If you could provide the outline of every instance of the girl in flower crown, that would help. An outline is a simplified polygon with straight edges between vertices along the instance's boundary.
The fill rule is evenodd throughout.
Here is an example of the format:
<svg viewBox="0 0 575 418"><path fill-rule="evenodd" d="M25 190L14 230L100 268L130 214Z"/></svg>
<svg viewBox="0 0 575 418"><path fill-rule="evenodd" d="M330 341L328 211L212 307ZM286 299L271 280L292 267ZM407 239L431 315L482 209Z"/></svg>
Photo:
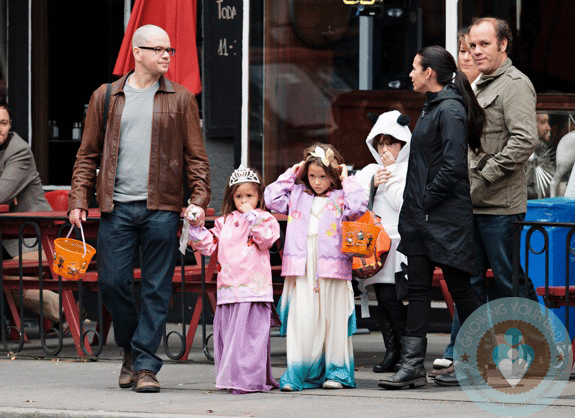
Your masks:
<svg viewBox="0 0 575 418"><path fill-rule="evenodd" d="M215 221L215 226L210 230L203 227L189 227L190 246L204 255L210 255L217 250L218 261L221 268L217 277L217 306L213 323L216 388L230 390L235 394L268 390L279 387L271 374L270 351L270 326L279 325L273 304L272 280L269 249L280 237L280 227L275 217L265 210L262 183L256 171L241 166L233 172L224 194L222 216Z"/></svg>
<svg viewBox="0 0 575 418"><path fill-rule="evenodd" d="M367 199L361 187L352 176L348 176L347 170L339 153L329 145L319 144L304 150L304 160L290 168L264 190L265 201L268 208L289 215L282 261L282 274L285 278L283 293L279 305L279 313L282 320L281 333L287 336L287 370L280 380L280 388L285 391L301 390L305 388L318 388L333 389L345 387L355 387L353 351L351 335L355 332L355 309L351 278L352 258L340 251L342 241L341 224L343 220L356 220L367 210Z"/></svg>

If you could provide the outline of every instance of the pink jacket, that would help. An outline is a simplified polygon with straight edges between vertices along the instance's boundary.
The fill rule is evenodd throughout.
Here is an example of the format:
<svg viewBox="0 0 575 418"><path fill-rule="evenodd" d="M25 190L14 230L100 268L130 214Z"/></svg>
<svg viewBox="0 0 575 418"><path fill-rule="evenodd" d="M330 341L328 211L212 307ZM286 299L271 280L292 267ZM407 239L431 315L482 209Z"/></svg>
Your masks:
<svg viewBox="0 0 575 418"><path fill-rule="evenodd" d="M216 219L214 228L210 229L195 227L190 227L190 246L204 255L210 256L218 248L218 261L221 268L217 277L217 305L242 302L273 302L273 293L269 249L280 237L280 227L275 217L268 212L257 209L246 214L235 211L225 217Z"/></svg>
<svg viewBox="0 0 575 418"><path fill-rule="evenodd" d="M343 181L343 189L330 191L326 196L331 200L327 204L319 223L317 277L351 280L352 258L341 252L342 233L341 222L347 220L355 220L367 211L367 198L362 188L356 181L354 176L350 176ZM314 196L306 192L306 187L302 184L295 184L296 176L291 168L265 189L264 196L267 207L272 210L289 215L282 261L282 276L301 276L305 274L307 254L307 238L312 204Z"/></svg>

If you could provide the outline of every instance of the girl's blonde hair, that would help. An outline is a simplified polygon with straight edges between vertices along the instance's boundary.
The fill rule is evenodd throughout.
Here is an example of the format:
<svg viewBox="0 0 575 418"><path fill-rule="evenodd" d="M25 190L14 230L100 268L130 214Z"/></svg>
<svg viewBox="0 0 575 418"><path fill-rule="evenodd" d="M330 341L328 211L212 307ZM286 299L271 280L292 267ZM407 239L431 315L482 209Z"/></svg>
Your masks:
<svg viewBox="0 0 575 418"><path fill-rule="evenodd" d="M230 186L228 181L224 194L222 208L222 215L226 216L238 208L235 207L234 199L233 197L235 192L239 186L248 182L243 182L234 184ZM258 203L256 209L266 210L264 199L264 187L262 179L260 174L257 170L251 169L257 176L259 183L253 182L249 182L255 186L257 190L258 194Z"/></svg>
<svg viewBox="0 0 575 418"><path fill-rule="evenodd" d="M309 165L313 163L323 168L327 175L331 181L331 186L329 190L341 189L342 187L340 176L341 174L339 166L344 163L343 157L341 155L332 145L317 143L305 149L303 153L305 162L299 173L299 178L309 191L313 191L308 179L308 173ZM322 158L316 151L317 147L321 148L326 158Z"/></svg>

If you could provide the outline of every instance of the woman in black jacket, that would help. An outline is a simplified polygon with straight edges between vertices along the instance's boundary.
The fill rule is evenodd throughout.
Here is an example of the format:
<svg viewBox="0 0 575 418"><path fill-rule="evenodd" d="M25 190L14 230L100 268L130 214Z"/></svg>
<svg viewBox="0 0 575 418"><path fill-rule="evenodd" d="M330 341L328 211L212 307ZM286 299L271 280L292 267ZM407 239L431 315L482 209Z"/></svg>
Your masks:
<svg viewBox="0 0 575 418"><path fill-rule="evenodd" d="M426 337L430 310L433 272L436 266L441 267L448 287L458 310L462 323L479 305L470 283L470 275L474 272L475 260L472 209L468 172L467 156L468 146L477 153L480 148L480 139L483 127L483 112L477 101L466 77L457 67L452 55L439 45L422 49L415 57L410 75L415 91L427 94L427 100L413 132L403 204L400 214L398 226L402 241L397 249L408 257L408 306L406 336L402 337L401 369L389 378L380 380L379 386L384 388L417 387L427 384L424 362L427 345Z"/></svg>

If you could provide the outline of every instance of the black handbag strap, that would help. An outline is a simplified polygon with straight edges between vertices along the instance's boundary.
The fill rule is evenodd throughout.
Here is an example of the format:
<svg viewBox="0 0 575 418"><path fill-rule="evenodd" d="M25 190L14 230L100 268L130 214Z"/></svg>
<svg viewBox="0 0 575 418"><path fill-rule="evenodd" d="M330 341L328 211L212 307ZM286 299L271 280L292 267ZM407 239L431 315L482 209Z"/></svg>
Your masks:
<svg viewBox="0 0 575 418"><path fill-rule="evenodd" d="M104 136L106 131L108 115L110 98L111 90L111 84L107 83L106 93L105 98L104 105L103 122L101 128L102 136Z"/></svg>
<svg viewBox="0 0 575 418"><path fill-rule="evenodd" d="M371 180L370 185L370 190L368 204L368 210L372 211L373 209L374 200L376 189L374 182L375 180L375 175L374 175Z"/></svg>

